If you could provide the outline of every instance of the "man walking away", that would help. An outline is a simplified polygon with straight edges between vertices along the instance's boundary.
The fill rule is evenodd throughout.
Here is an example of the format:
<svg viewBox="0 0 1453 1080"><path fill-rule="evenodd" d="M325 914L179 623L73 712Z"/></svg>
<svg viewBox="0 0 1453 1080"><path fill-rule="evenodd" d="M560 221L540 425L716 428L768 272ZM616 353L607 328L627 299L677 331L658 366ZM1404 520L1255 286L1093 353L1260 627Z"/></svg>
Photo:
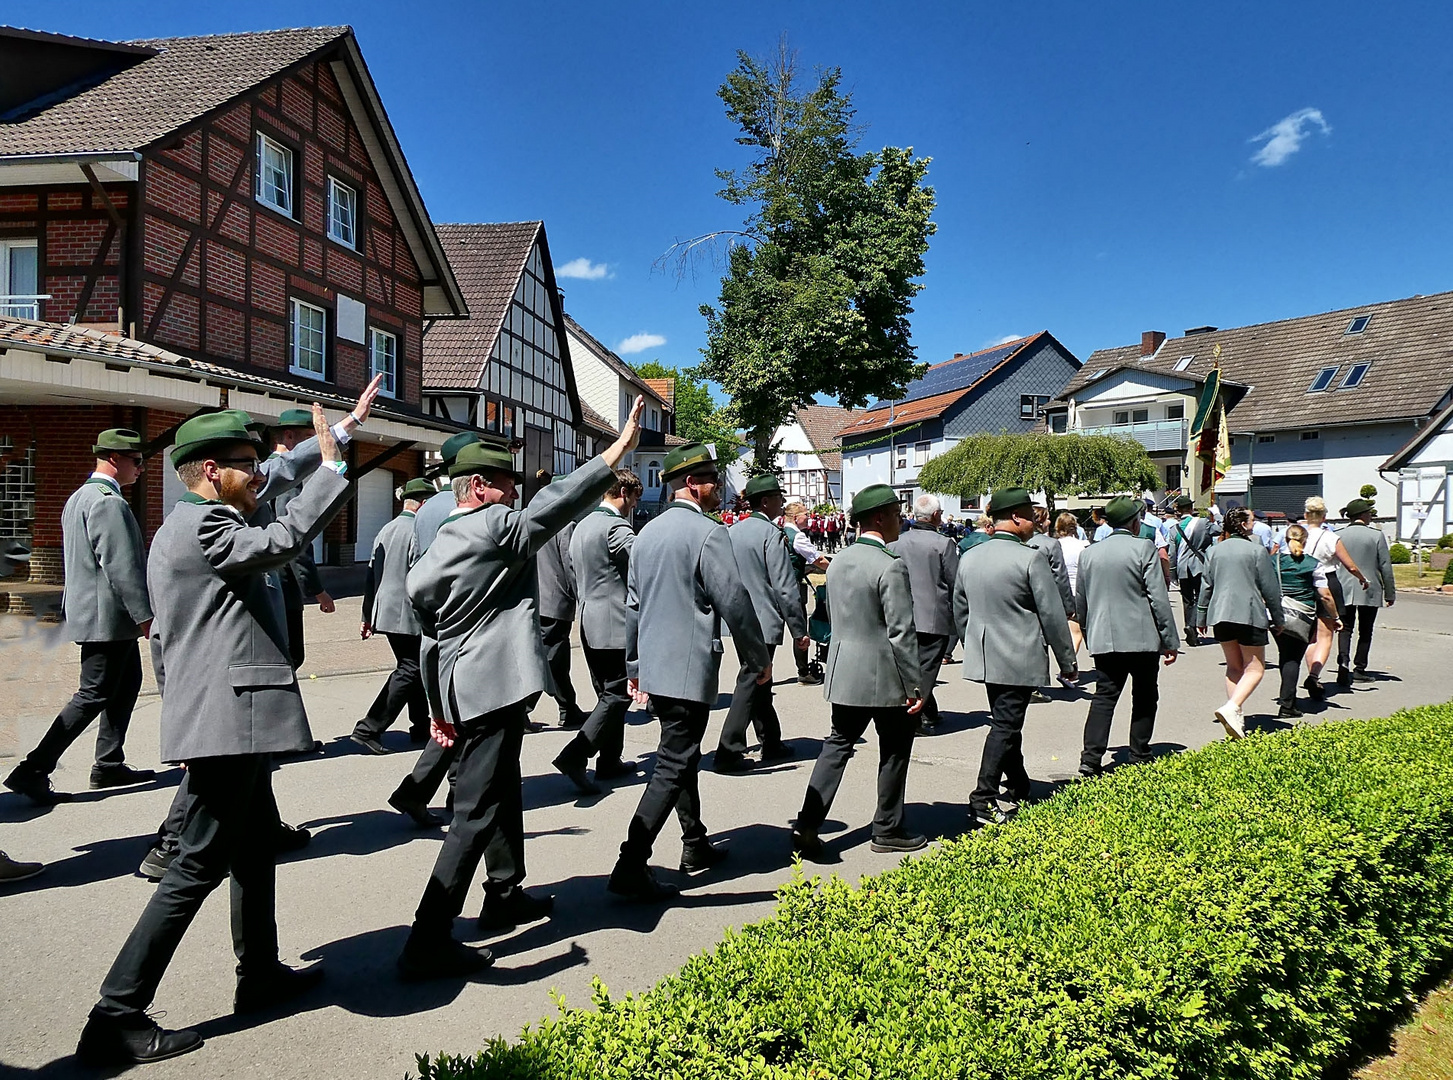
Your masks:
<svg viewBox="0 0 1453 1080"><path fill-rule="evenodd" d="M792 566L797 579L799 594L804 610L808 610L808 600L810 589L808 575L813 572L825 572L830 562L812 543L805 529L808 518L807 508L801 501L794 501L783 507L783 533L787 537L792 554ZM793 647L799 685L819 685L822 681L821 676L813 672L810 660L811 644L801 647L794 640ZM838 537L842 531L840 522Z"/></svg>
<svg viewBox="0 0 1453 1080"><path fill-rule="evenodd" d="M918 733L930 735L936 731L941 719L934 689L940 669L954 640L952 599L959 558L958 547L954 540L940 532L943 516L940 502L936 496L924 493L914 500L915 520L890 543L888 550L900 557L909 577L922 687L923 706L918 716Z"/></svg>
<svg viewBox="0 0 1453 1080"><path fill-rule="evenodd" d="M1351 501L1342 511L1351 522L1336 534L1358 568L1373 568L1362 582L1340 563L1337 570L1345 601L1345 613L1338 641L1338 686L1349 687L1353 680L1364 682L1373 681L1367 669L1377 613L1380 606L1392 607L1396 599L1396 588L1387 540L1382 531L1370 523L1376 507L1369 501L1359 498ZM1351 652L1354 632L1357 636L1355 655Z"/></svg>
<svg viewBox="0 0 1453 1080"><path fill-rule="evenodd" d="M570 544L576 522L570 522L543 545L536 559L539 594L539 612L542 641L552 685L547 691L557 701L559 726L572 729L581 727L587 715L578 705L571 675L570 633L576 616L576 589L570 554ZM542 490L553 480L548 470L541 470L536 475Z"/></svg>
<svg viewBox="0 0 1453 1080"><path fill-rule="evenodd" d="M1192 499L1182 494L1175 499L1175 509L1180 518L1171 531L1171 542L1174 553L1174 570L1180 591L1186 646L1195 647L1201 643L1196 627L1196 614L1206 557L1215 536L1219 534L1220 527L1207 518L1194 514Z"/></svg>

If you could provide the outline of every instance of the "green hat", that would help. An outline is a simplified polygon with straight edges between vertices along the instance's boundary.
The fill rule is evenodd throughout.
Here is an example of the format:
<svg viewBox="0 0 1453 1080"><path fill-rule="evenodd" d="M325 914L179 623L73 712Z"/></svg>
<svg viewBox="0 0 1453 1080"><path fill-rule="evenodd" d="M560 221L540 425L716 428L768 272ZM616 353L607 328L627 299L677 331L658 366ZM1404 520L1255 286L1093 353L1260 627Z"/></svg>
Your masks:
<svg viewBox="0 0 1453 1080"><path fill-rule="evenodd" d="M781 493L781 488L778 478L772 473L757 476L748 481L743 490L743 495L749 499L758 495L777 493Z"/></svg>
<svg viewBox="0 0 1453 1080"><path fill-rule="evenodd" d="M996 490L992 494L987 507L988 513L992 516L1005 511L1031 506L1032 502L1030 494L1026 489L1016 487Z"/></svg>
<svg viewBox="0 0 1453 1080"><path fill-rule="evenodd" d="M464 447L481 442L478 434L466 431L457 433L445 440L441 447L440 454L446 467L452 465L459 453Z"/></svg>
<svg viewBox="0 0 1453 1080"><path fill-rule="evenodd" d="M236 409L195 416L178 427L176 435L176 444L169 457L174 467L204 455L210 447L227 443L251 443L255 442L246 425L251 421L249 415Z"/></svg>
<svg viewBox="0 0 1453 1080"><path fill-rule="evenodd" d="M431 481L421 478L416 478L408 481L402 486L402 498L406 500L415 498L426 499L436 493L437 489Z"/></svg>
<svg viewBox="0 0 1453 1080"><path fill-rule="evenodd" d="M92 452L98 456L104 456L112 452L123 451L140 451L142 447L142 436L132 429L117 428L104 430L97 437Z"/></svg>
<svg viewBox="0 0 1453 1080"><path fill-rule="evenodd" d="M1114 528L1120 528L1128 525L1139 514L1144 510L1144 504L1138 500L1127 496L1120 496L1110 500L1103 511L1107 522Z"/></svg>
<svg viewBox="0 0 1453 1080"><path fill-rule="evenodd" d="M885 484L873 484L859 491L852 499L850 513L854 520L867 513L885 506L898 504L898 496L894 489Z"/></svg>
<svg viewBox="0 0 1453 1080"><path fill-rule="evenodd" d="M459 450L448 470L451 480L459 476L496 472L509 474L519 481L523 479L522 475L516 470L513 455L507 450L476 441L466 445Z"/></svg>
<svg viewBox="0 0 1453 1080"><path fill-rule="evenodd" d="M716 462L708 448L698 443L689 443L672 449L666 456L662 473L662 480L668 482L698 470L703 466L715 466Z"/></svg>
<svg viewBox="0 0 1453 1080"><path fill-rule="evenodd" d="M1174 506L1178 508L1187 508L1193 505L1193 500L1188 496L1183 494L1176 497L1174 501Z"/></svg>
<svg viewBox="0 0 1453 1080"><path fill-rule="evenodd" d="M295 428L302 427L311 429L313 425L313 417L311 409L293 408L282 411L275 426L279 428Z"/></svg>
<svg viewBox="0 0 1453 1080"><path fill-rule="evenodd" d="M1360 498L1352 499L1343 510L1343 515L1350 518L1355 517L1375 510L1375 506L1372 501Z"/></svg>

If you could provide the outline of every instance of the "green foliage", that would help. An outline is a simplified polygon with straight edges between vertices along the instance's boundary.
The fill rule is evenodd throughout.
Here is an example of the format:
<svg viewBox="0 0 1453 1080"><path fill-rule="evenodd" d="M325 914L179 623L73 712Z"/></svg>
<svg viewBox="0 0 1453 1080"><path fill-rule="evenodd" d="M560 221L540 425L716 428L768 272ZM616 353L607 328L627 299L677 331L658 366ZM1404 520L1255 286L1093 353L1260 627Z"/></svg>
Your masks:
<svg viewBox="0 0 1453 1080"><path fill-rule="evenodd" d="M770 64L739 52L738 65L717 92L740 133L736 142L752 150L751 164L737 172L718 170L724 199L749 211L730 248L717 306L702 305L709 339L699 373L721 385L732 399L734 415L748 433L759 461L766 462L770 436L799 403L824 395L852 408L876 397L896 397L924 369L916 363L908 321L931 234L935 193L923 183L929 160L914 158L911 147L859 153L851 96L840 89L840 69L820 69L811 88L800 85L794 56L785 51Z"/></svg>
<svg viewBox="0 0 1453 1080"><path fill-rule="evenodd" d="M1122 770L1027 809L1013 822L953 842L858 884L798 876L783 888L775 917L741 929L645 994L615 1000L596 982L593 1011L565 1009L509 1046L496 1040L476 1057L420 1061L424 1080L746 1078L880 1077L963 1080L1172 1080L1315 1080L1365 1042L1453 952L1453 706L1404 711L1388 719L1340 722L1225 743Z"/></svg>
<svg viewBox="0 0 1453 1080"><path fill-rule="evenodd" d="M1437 542L1437 548L1441 550L1453 549L1453 533L1442 535Z"/></svg>
<svg viewBox="0 0 1453 1080"><path fill-rule="evenodd" d="M705 381L697 377L696 369L675 369L655 361L632 365L637 374L649 379L670 378L675 381L674 403L676 420L676 434L689 441L715 444L719 458L730 461L742 443L729 410L717 408Z"/></svg>
<svg viewBox="0 0 1453 1080"><path fill-rule="evenodd" d="M1390 561L1394 564L1409 564L1412 560L1412 555L1410 549L1406 546L1400 543L1393 543L1389 548Z"/></svg>
<svg viewBox="0 0 1453 1080"><path fill-rule="evenodd" d="M1441 584L1445 586L1453 585L1453 561L1450 561L1445 568L1442 579Z"/></svg>
<svg viewBox="0 0 1453 1080"><path fill-rule="evenodd" d="M1048 493L1052 501L1054 494L1108 495L1123 491L1138 495L1144 490L1156 488L1160 482L1154 465L1141 443L1123 436L1037 433L1018 434L970 435L944 453L928 460L918 474L917 484L928 491L972 500L995 488L1018 486Z"/></svg>
<svg viewBox="0 0 1453 1080"><path fill-rule="evenodd" d="M1378 492L1376 486L1372 484L1364 484L1359 490L1359 496L1364 499L1368 500L1372 500L1376 498Z"/></svg>

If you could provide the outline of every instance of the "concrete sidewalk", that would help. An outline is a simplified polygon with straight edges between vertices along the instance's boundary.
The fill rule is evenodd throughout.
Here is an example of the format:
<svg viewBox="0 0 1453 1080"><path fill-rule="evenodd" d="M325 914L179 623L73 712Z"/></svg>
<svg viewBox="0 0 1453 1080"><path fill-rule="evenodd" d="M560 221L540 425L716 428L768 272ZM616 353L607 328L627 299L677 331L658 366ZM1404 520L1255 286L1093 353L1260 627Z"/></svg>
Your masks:
<svg viewBox="0 0 1453 1080"><path fill-rule="evenodd" d="M589 1005L591 977L600 976L614 996L645 989L721 938L723 930L769 916L775 890L792 875L788 825L798 809L829 716L819 688L799 687L779 670L778 707L797 759L746 776L701 775L705 820L733 854L718 870L691 881L678 905L637 909L612 903L603 886L640 793L642 780L585 801L548 764L570 736L553 729L527 737L523 751L530 887L557 894L557 917L489 940L498 965L477 982L404 986L392 968L438 848L439 835L418 830L384 803L414 754L373 757L357 753L345 737L382 682L389 654L384 642L359 643L356 598L331 617L308 611L309 653L304 692L325 756L287 763L274 778L284 819L314 828L314 844L278 867L278 921L284 958L323 957L328 981L288 1015L231 1018L232 962L225 893L209 900L179 950L156 1000L167 1027L197 1026L209 1042L199 1053L147 1068L146 1077L362 1078L403 1076L419 1052L474 1052L492 1035L510 1036L553 1012L552 990L574 1006ZM43 813L8 792L0 795L0 846L16 857L49 862L47 872L0 895L0 1060L8 1075L79 1076L70 1056L100 981L153 888L133 873L172 796L177 769L147 788L103 795L84 792L91 742L70 751L55 778L59 787L83 791L79 800ZM1441 597L1407 597L1379 617L1372 667L1387 672L1379 681L1332 695L1309 721L1384 715L1401 707L1453 699L1453 604ZM909 824L933 836L959 833L985 732L984 694L951 664L938 691L947 731L916 743L909 779ZM52 647L0 621L10 742L0 755L28 750L75 686L75 646ZM1224 699L1218 648L1188 650L1163 676L1157 749L1170 753L1221 738L1209 712ZM851 879L891 867L895 859L868 851L877 754L872 736L848 771L825 836L844 858L832 871ZM1042 796L1075 771L1087 698L1056 689L1053 703L1032 707L1025 740L1029 769ZM155 767L159 701L153 694L139 704L129 744L134 763ZM626 749L650 765L657 729L633 711ZM680 831L668 822L653 862L675 881ZM1253 697L1254 728L1276 729L1270 681ZM456 932L472 939L480 894L476 891ZM1111 746L1123 754L1127 703L1122 705ZM588 678L577 648L574 680L589 704ZM726 698L719 699L706 750L713 748ZM546 699L535 717L553 723L555 706ZM402 726L388 740L405 748Z"/></svg>

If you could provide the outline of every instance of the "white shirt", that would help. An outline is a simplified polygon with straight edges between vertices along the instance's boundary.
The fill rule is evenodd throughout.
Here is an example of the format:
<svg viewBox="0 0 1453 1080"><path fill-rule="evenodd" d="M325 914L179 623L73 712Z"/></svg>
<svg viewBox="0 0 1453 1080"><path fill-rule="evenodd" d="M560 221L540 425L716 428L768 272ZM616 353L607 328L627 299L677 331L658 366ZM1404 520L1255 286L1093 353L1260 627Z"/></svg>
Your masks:
<svg viewBox="0 0 1453 1080"><path fill-rule="evenodd" d="M1271 528L1263 521L1254 521L1252 528L1252 533L1262 544L1269 553L1274 546L1275 542Z"/></svg>
<svg viewBox="0 0 1453 1080"><path fill-rule="evenodd" d="M1084 538L1074 537L1059 537L1059 542L1072 593L1077 591L1077 572L1080 555L1089 544Z"/></svg>
<svg viewBox="0 0 1453 1080"><path fill-rule="evenodd" d="M794 552L804 559L809 566L814 565L821 557L820 553L809 540L806 530L799 529L794 525L794 533L793 548Z"/></svg>
<svg viewBox="0 0 1453 1080"><path fill-rule="evenodd" d="M98 471L91 474L91 479L96 479L104 481L113 488L118 494L122 492L118 481L114 478Z"/></svg>

